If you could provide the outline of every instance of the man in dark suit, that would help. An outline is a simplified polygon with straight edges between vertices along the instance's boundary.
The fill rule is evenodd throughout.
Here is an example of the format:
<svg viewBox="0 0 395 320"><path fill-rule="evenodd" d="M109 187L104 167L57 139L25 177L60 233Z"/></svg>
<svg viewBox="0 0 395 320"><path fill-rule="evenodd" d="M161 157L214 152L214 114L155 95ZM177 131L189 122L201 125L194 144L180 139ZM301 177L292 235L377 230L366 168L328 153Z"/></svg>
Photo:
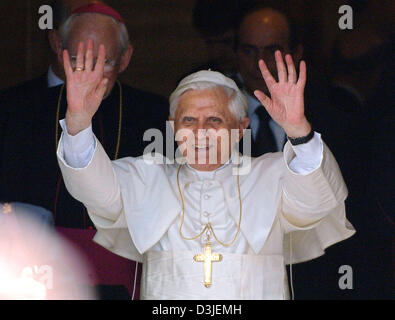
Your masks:
<svg viewBox="0 0 395 320"><path fill-rule="evenodd" d="M285 134L267 113L252 93L257 89L267 93L266 84L262 81L258 63L259 58L266 60L269 70L275 70L276 64L272 57L274 51L279 49L285 53L291 53L295 61L301 61L303 54L303 42L297 27L288 14L286 8L265 2L248 6L242 11L236 30L236 52L238 73L234 77L246 95L249 103L248 113L252 137L251 153L255 157L267 152L281 151L286 140ZM347 108L348 101L344 99L337 100L331 97L329 82L323 81L324 77L307 66L309 80L305 87L306 101L306 114L314 129L321 134L335 156L343 173L349 192L346 207L350 222L368 221L368 216L376 216L370 213L364 214L364 198L368 198L367 181L369 166L369 156L366 151L369 147L367 132L368 120L357 108ZM372 297L365 293L372 285L365 285L367 279L362 279L362 269L366 266L364 257L373 253L372 249L361 255L370 239L356 223L357 236L342 248L335 246L328 248L325 255L316 260L293 266L295 295L296 299L339 299ZM355 272L354 290L341 290L338 283L340 277L339 268L343 265L350 265ZM378 269L369 267L369 271L363 272L363 275Z"/></svg>
<svg viewBox="0 0 395 320"><path fill-rule="evenodd" d="M104 43L109 49L106 65L106 75L108 82L105 98L93 123L93 129L112 159L128 156L141 156L149 142L142 141L146 129L155 128L165 132L165 122L168 117L168 102L163 97L122 84L117 79L118 75L127 68L133 52L133 48L129 41L127 30L120 15L110 7L95 3L80 7L55 31L51 33L49 38L52 49L56 51L57 60L50 66L47 74L12 88L6 90L1 93L0 164L0 193L5 201L19 201L41 206L53 212L56 226L86 228L91 225L88 216L80 213L85 210L82 204L72 198L65 189L56 160L56 146L60 136L59 121L64 118L66 107L66 90L64 83L62 51L67 48L72 55L76 55L78 41L93 38L96 43Z"/></svg>
<svg viewBox="0 0 395 320"><path fill-rule="evenodd" d="M244 6L236 25L236 34L235 47L237 71L233 77L245 94L248 101L248 116L251 121L250 125L252 137L251 151L253 156L259 156L267 152L281 151L286 141L285 132L272 120L258 100L254 96L254 90L260 90L269 94L266 85L263 81L258 65L258 60L262 58L266 61L270 71L275 75L276 64L273 58L275 50L291 54L298 67L304 53L303 41L299 30L284 6L273 2L269 5L265 2L253 2ZM309 120L317 131L325 135L325 140L332 150L333 133L323 120L327 121L329 116L333 120L334 111L328 102L329 86L324 76L314 70L309 64L307 68L309 81L306 85L306 114ZM336 118L342 119L340 116Z"/></svg>
<svg viewBox="0 0 395 320"><path fill-rule="evenodd" d="M74 10L70 17L67 7L61 6L61 12L54 10L54 22L55 29L49 32L49 41L54 54L48 73L18 86L0 92L0 196L3 201L11 202L18 201L42 207L52 212L55 224L59 231L69 235L70 239L83 251L92 237L92 230L86 230L85 237L80 237L84 229L94 228L84 206L70 196L65 187L56 159L56 150L61 131L58 121L65 117L67 92L64 82L62 51L67 48L72 55L76 55L78 49L75 44L82 40L94 39L97 44L104 43L110 50L107 57L105 75L108 79L105 97L92 123L93 130L111 159L142 155L150 141L143 141L144 132L149 129L158 129L164 134L169 111L168 102L165 98L120 83L117 79L118 75L127 68L133 52L125 25L121 17L115 10L97 2L85 5ZM107 278L98 279L100 299L130 299L133 281L139 281L133 277L139 269L137 264L117 256L105 257L106 261L96 261L96 244L91 242L86 254L92 258L96 268L101 268L104 262L111 271ZM71 56L71 64L76 63Z"/></svg>

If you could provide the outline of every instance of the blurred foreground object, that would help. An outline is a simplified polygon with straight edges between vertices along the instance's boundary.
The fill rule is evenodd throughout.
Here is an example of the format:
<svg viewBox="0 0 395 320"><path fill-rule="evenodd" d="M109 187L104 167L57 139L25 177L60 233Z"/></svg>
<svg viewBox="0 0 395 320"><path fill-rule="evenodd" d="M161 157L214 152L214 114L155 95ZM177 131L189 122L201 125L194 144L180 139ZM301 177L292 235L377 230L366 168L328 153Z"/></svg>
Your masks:
<svg viewBox="0 0 395 320"><path fill-rule="evenodd" d="M92 281L89 277L88 267L79 254L71 245L56 234L53 227L52 214L43 208L23 203L5 203L0 205L0 299L95 299L96 295L90 285Z"/></svg>

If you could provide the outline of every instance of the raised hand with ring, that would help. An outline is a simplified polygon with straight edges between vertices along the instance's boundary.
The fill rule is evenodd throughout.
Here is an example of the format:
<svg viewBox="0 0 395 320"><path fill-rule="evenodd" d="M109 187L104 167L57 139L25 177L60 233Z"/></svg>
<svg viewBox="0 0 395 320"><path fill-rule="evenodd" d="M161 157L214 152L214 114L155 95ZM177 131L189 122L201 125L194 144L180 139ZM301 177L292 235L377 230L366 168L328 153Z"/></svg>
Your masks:
<svg viewBox="0 0 395 320"><path fill-rule="evenodd" d="M99 108L108 84L108 79L104 77L104 69L106 53L104 45L99 46L97 62L94 66L93 50L94 44L92 39L88 39L85 52L84 42L79 42L75 66L77 67L73 70L70 61L70 57L67 50L63 50L63 60L66 77L67 99L66 125L69 134L74 135L90 126L93 116Z"/></svg>

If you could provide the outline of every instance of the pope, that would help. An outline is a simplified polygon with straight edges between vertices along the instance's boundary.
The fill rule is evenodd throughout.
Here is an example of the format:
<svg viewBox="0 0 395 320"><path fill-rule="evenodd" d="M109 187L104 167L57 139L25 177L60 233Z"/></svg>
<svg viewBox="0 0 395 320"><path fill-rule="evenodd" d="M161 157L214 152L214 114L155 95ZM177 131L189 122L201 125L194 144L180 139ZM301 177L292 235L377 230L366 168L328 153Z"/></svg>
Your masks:
<svg viewBox="0 0 395 320"><path fill-rule="evenodd" d="M269 90L270 96L258 90L254 92L271 116L286 132L288 140L282 152L268 153L256 158L238 154L236 144L248 132L247 103L234 81L217 72L203 70L188 76L181 81L170 97L170 120L174 122L174 132L183 158L173 163L158 163L143 157L129 157L111 161L92 132L91 121L106 91L108 81L103 74L106 51L104 45L99 46L97 62L93 61L93 40L78 45L75 68L70 67L68 50L63 51L67 88L68 109L61 123L63 131L57 152L58 161L67 187L72 196L84 203L98 231L94 240L114 253L143 263L141 299L286 299L290 298L285 265L306 261L322 255L327 247L353 235L355 230L346 218L344 202L347 196L347 189L336 161L318 133L314 132L304 113L304 89L306 81L306 63L301 61L298 75L291 56L275 52L277 75L272 76L263 60L259 60L259 67Z"/></svg>

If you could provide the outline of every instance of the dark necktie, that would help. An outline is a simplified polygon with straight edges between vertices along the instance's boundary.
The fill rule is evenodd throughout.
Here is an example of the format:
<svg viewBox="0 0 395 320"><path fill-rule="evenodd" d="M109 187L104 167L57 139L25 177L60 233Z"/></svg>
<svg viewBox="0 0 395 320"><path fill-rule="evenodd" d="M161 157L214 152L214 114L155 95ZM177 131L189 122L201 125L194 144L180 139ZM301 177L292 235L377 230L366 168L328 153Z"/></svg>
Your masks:
<svg viewBox="0 0 395 320"><path fill-rule="evenodd" d="M260 156L265 153L270 152L274 152L278 151L276 145L275 139L272 131L269 125L271 118L263 106L259 106L255 112L259 118L259 124L258 131L256 135L256 139L253 140L251 151L252 156L256 157Z"/></svg>

